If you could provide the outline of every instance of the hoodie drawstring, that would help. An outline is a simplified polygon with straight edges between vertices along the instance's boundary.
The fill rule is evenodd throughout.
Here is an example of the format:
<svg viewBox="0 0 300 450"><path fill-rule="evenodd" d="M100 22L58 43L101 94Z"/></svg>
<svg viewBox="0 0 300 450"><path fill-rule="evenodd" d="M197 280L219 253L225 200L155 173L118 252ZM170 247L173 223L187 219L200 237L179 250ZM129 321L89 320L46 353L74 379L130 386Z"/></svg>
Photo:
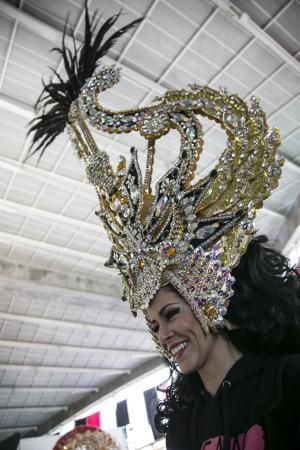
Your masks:
<svg viewBox="0 0 300 450"><path fill-rule="evenodd" d="M226 413L226 406L228 406L229 392L230 394L231 385L230 381L226 380L224 380L222 384L222 415L224 427L224 435L223 446L223 450L230 450L230 428L229 415L227 411Z"/></svg>

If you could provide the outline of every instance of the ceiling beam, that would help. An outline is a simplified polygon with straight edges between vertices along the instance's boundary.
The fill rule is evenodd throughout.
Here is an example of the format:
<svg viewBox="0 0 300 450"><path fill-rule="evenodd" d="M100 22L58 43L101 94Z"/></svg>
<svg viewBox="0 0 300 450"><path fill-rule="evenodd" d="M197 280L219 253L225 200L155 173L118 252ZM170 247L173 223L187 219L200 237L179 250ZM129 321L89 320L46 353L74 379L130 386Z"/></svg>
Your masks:
<svg viewBox="0 0 300 450"><path fill-rule="evenodd" d="M161 75L159 78L158 82L161 83L167 76L185 54L187 51L191 50L192 45L204 30L215 17L219 12L219 8L217 6L211 13L200 27L198 26L197 30L195 32L186 44L182 47L180 51L172 61L172 62L167 68Z"/></svg>
<svg viewBox="0 0 300 450"><path fill-rule="evenodd" d="M46 412L67 411L69 407L65 406L24 406L22 407L6 407L4 408L0 407L0 411L7 413L14 412L12 413L19 412L25 413L32 412L42 412L40 413Z"/></svg>
<svg viewBox="0 0 300 450"><path fill-rule="evenodd" d="M60 301L67 304L71 301L86 307L92 306L96 309L101 309L104 304L109 305L109 309L118 309L118 311L128 311L127 305L120 301L121 295L121 290L120 283L114 278L107 277L91 279L87 277L61 273L32 267L0 260L0 288L4 288L7 292L18 295L21 290L20 301L27 293L30 297L37 298L45 298L45 301L50 302Z"/></svg>
<svg viewBox="0 0 300 450"><path fill-rule="evenodd" d="M278 56L286 63L291 67L299 74L300 72L300 62L297 60L287 51L274 39L265 31L250 18L248 14L244 13L236 6L229 0L212 0L212 2L222 10L224 11L226 15L236 22L266 46Z"/></svg>
<svg viewBox="0 0 300 450"><path fill-rule="evenodd" d="M51 372L68 374L69 373L73 373L84 374L88 373L102 375L104 376L109 375L119 375L124 373L128 374L131 371L128 369L116 369L110 368L88 367L83 367L61 366L51 366L31 365L23 364L25 365L17 364L0 364L0 370L7 371L15 370L22 371L32 371L36 373L41 372L45 372L49 373Z"/></svg>
<svg viewBox="0 0 300 450"><path fill-rule="evenodd" d="M260 208L258 211L259 216L263 215L267 215L274 218L277 221L283 221L285 220L285 216L281 214L276 211L271 210L265 207Z"/></svg>
<svg viewBox="0 0 300 450"><path fill-rule="evenodd" d="M15 349L21 348L23 349L27 349L29 352L36 349L41 350L60 352L68 351L80 353L89 353L94 356L97 355L109 354L123 356L127 356L128 358L151 357L155 357L158 353L155 351L142 351L142 350L123 348L125 349L112 348L108 348L90 347L82 346L84 347L69 345L53 344L47 343L47 344L36 342L22 341L4 340L0 340L0 347L11 347Z"/></svg>
<svg viewBox="0 0 300 450"><path fill-rule="evenodd" d="M256 40L256 36L253 36L242 48L239 52L234 55L222 68L222 69L209 80L209 85L210 85L222 77L223 73L227 71L253 44ZM275 75L286 65L285 61L284 63L279 65L279 67L274 70L268 77L264 77L264 79L258 84L247 94L247 98L250 98L255 92L259 88L263 86L270 80L275 77ZM280 14L281 11L286 8L285 4L284 7L271 18L262 29L266 31L267 28L271 26L276 19ZM240 10L239 14L242 14ZM262 73L263 77L265 75ZM286 88L282 87L284 90ZM259 68L256 69L259 70Z"/></svg>
<svg viewBox="0 0 300 450"><path fill-rule="evenodd" d="M6 211L11 213L15 213L26 216L35 217L41 220L46 223L50 224L57 223L57 222L76 227L83 230L91 231L98 235L98 237L105 235L106 236L105 230L101 225L99 220L99 225L94 224L83 220L79 220L62 214L53 213L49 211L30 206L15 202L4 199L0 199L0 210Z"/></svg>
<svg viewBox="0 0 300 450"><path fill-rule="evenodd" d="M296 200L285 221L280 228L278 237L280 245L280 250L282 250L285 255L290 255L296 250L300 256L300 249L297 250L300 240L300 193ZM298 264L300 262L296 261L294 262Z"/></svg>
<svg viewBox="0 0 300 450"><path fill-rule="evenodd" d="M148 335L147 330L143 331L132 329L110 326L98 325L79 322L73 322L62 320L50 319L42 317L33 317L24 315L7 313L0 312L0 319L5 320L22 322L27 323L33 323L42 326L44 325L47 326L67 328L71 328L72 330L76 330L81 331L87 334L92 330L100 333L105 332L112 334L116 333L117 334L126 336L127 338L130 336L135 336L143 338Z"/></svg>
<svg viewBox="0 0 300 450"><path fill-rule="evenodd" d="M101 264L98 270L108 273L108 271L111 275L115 272L105 267L104 264L107 260L107 257L90 253L84 252L77 250L69 248L48 243L44 241L39 241L34 239L26 238L22 236L6 232L0 231L0 241L7 243L16 244L26 247L35 251L38 250L43 250L53 252L59 255L66 256L66 255L84 260L92 261Z"/></svg>
<svg viewBox="0 0 300 450"><path fill-rule="evenodd" d="M16 174L26 175L44 182L46 181L51 184L55 185L61 188L68 189L72 190L80 188L81 190L80 194L88 196L90 199L91 193L95 190L90 184L57 174L53 172L50 172L39 167L26 164L11 159L0 155L0 167L8 171L12 172ZM95 201L96 204L96 198Z"/></svg>
<svg viewBox="0 0 300 450"><path fill-rule="evenodd" d="M98 392L99 388L95 387L57 387L53 387L43 386L39 387L23 386L6 386L0 385L0 392L3 393L7 392L12 395L17 394L23 394L21 393L27 394L40 392L45 393L61 393L66 392L72 394L82 393L89 392Z"/></svg>
<svg viewBox="0 0 300 450"><path fill-rule="evenodd" d="M215 17L219 10L218 8L215 8L205 21L200 27L198 26L195 32L189 40L181 49L177 54L168 67L166 68L157 81L158 83L162 83L167 76L170 72L176 65L188 50L193 51L191 47L194 42L213 19ZM150 100L153 95L153 91L151 89L143 99L141 103L146 104ZM172 4L168 4L168 7L172 8ZM182 66L181 69L185 69ZM170 85L170 82L167 83Z"/></svg>
<svg viewBox="0 0 300 450"><path fill-rule="evenodd" d="M238 22L254 35L254 37L261 40L284 60L287 64L292 65L300 73L300 63L294 58L263 30L251 20L247 14L241 12L237 7L227 0L212 0L214 4L222 10L234 20ZM14 19L22 22L28 28L35 33L45 26L45 33L42 35L55 44L61 41L62 33L41 21L18 9L1 0L0 1L1 12ZM134 70L122 65L122 63L117 61L119 66L123 68L123 73L130 78L131 81L141 84L149 89L161 94L165 94L165 88L158 83L160 82L154 82L150 79ZM120 151L124 153L129 152L129 147L101 134L101 139L111 146L113 142L113 147L109 151L118 152L116 148L120 146ZM106 56L102 59L109 64L115 64L116 61ZM208 20L213 17L217 10L216 9ZM165 164L162 160L160 163Z"/></svg>
<svg viewBox="0 0 300 450"><path fill-rule="evenodd" d="M16 19L13 25L12 30L10 37L8 46L6 52L1 71L0 78L0 91L2 90L7 70L9 63L10 58L13 48L17 31L18 27L18 22ZM20 2L19 5L19 10L21 10L22 6L22 2Z"/></svg>
<svg viewBox="0 0 300 450"><path fill-rule="evenodd" d="M130 374L120 376L100 387L98 392L91 393L83 398L69 405L68 412L60 412L54 416L51 417L38 427L37 433L31 433L32 436L40 436L52 430L54 431L58 425L62 425L70 420L70 418L76 414L78 414L86 408L91 406L118 389L127 385L145 374L163 366L163 362L162 358L157 356L157 357L150 360L133 369Z"/></svg>
<svg viewBox="0 0 300 450"><path fill-rule="evenodd" d="M34 111L33 108L26 104L3 94L0 94L0 109L4 109L15 114L19 115L23 117L29 121L33 119L34 115Z"/></svg>
<svg viewBox="0 0 300 450"><path fill-rule="evenodd" d="M23 433L26 432L33 430L35 431L39 428L36 426L28 426L24 427L6 427L0 428L0 433L4 433L19 432Z"/></svg>
<svg viewBox="0 0 300 450"><path fill-rule="evenodd" d="M159 0L152 0L152 2L143 16L143 19L134 30L130 40L127 43L123 49L118 59L118 63L122 61L126 55L126 54L131 47L133 42L138 36L142 30L144 26L144 24L148 21L151 14L156 7L158 3Z"/></svg>
<svg viewBox="0 0 300 450"><path fill-rule="evenodd" d="M23 26L52 43L56 46L61 44L62 36L62 32L47 24L33 17L27 13L19 10L15 7L2 0L0 0L0 9L1 13L23 24ZM132 81L150 89L154 89L158 94L162 94L166 91L162 86L143 75L138 73L119 62L118 66L122 68L123 74L129 77ZM106 56L102 58L103 62L110 65L114 65L117 62L110 57Z"/></svg>
<svg viewBox="0 0 300 450"><path fill-rule="evenodd" d="M62 33L54 28L22 11L6 2L2 0L0 2L0 9L1 13L17 21L22 23L26 28L31 30L35 32L38 36L43 36L43 39L48 40L56 44L61 44L61 39Z"/></svg>

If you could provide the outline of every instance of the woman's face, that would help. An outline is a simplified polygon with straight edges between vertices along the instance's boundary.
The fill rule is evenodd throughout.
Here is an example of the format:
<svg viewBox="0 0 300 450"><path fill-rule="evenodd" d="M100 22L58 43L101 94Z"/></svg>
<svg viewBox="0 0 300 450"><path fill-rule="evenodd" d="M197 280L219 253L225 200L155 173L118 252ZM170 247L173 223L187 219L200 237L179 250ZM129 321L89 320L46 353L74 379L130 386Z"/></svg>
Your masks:
<svg viewBox="0 0 300 450"><path fill-rule="evenodd" d="M166 350L171 353L178 364L180 369L183 374L187 374L196 371L201 371L210 359L215 342L216 335L212 333L206 334L203 331L200 324L194 315L190 307L179 294L170 287L167 286L160 289L149 306L148 311L151 329L156 335L162 347Z"/></svg>

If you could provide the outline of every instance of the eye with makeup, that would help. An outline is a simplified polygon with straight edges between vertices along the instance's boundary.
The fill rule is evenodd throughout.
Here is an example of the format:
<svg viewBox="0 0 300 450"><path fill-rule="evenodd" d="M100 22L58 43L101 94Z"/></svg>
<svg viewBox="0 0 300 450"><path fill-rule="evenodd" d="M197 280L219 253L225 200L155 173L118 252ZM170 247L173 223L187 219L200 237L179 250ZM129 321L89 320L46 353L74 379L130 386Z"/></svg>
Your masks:
<svg viewBox="0 0 300 450"><path fill-rule="evenodd" d="M180 307L171 307L164 311L163 317L169 321L170 320L179 313L180 309Z"/></svg>
<svg viewBox="0 0 300 450"><path fill-rule="evenodd" d="M167 321L169 321L173 319L180 311L180 307L171 307L163 311L162 317ZM156 322L152 322L154 323L149 323L149 327L152 333L158 333L159 329L159 324Z"/></svg>
<svg viewBox="0 0 300 450"><path fill-rule="evenodd" d="M148 325L150 329L151 332L155 334L157 334L159 329L159 327L157 323L149 323L149 325Z"/></svg>

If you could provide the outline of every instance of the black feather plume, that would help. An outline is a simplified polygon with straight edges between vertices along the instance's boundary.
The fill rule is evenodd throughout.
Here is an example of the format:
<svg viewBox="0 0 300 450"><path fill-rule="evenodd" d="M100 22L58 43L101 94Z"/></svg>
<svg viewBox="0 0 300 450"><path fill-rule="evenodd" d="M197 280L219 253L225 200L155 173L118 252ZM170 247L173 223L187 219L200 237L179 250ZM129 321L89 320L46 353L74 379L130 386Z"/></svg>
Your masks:
<svg viewBox="0 0 300 450"><path fill-rule="evenodd" d="M33 134L32 142L29 149L27 158L39 152L39 158L41 158L47 148L64 129L67 123L69 110L73 101L77 99L83 86L88 78L92 76L99 63L100 59L110 50L118 38L129 30L137 25L142 19L135 20L111 34L109 38L105 39L106 35L112 28L120 16L121 12L110 17L97 31L96 20L97 12L90 18L86 0L85 5L85 34L84 41L77 50L75 42L74 31L70 31L73 42L73 53L66 45L67 22L65 25L62 41L62 47L51 49L57 52L62 56L67 77L64 81L59 74L53 69L51 69L57 82L52 81L47 84L43 81L43 90L35 105L36 111L41 111L40 115L36 117L29 123L30 127L28 134Z"/></svg>

